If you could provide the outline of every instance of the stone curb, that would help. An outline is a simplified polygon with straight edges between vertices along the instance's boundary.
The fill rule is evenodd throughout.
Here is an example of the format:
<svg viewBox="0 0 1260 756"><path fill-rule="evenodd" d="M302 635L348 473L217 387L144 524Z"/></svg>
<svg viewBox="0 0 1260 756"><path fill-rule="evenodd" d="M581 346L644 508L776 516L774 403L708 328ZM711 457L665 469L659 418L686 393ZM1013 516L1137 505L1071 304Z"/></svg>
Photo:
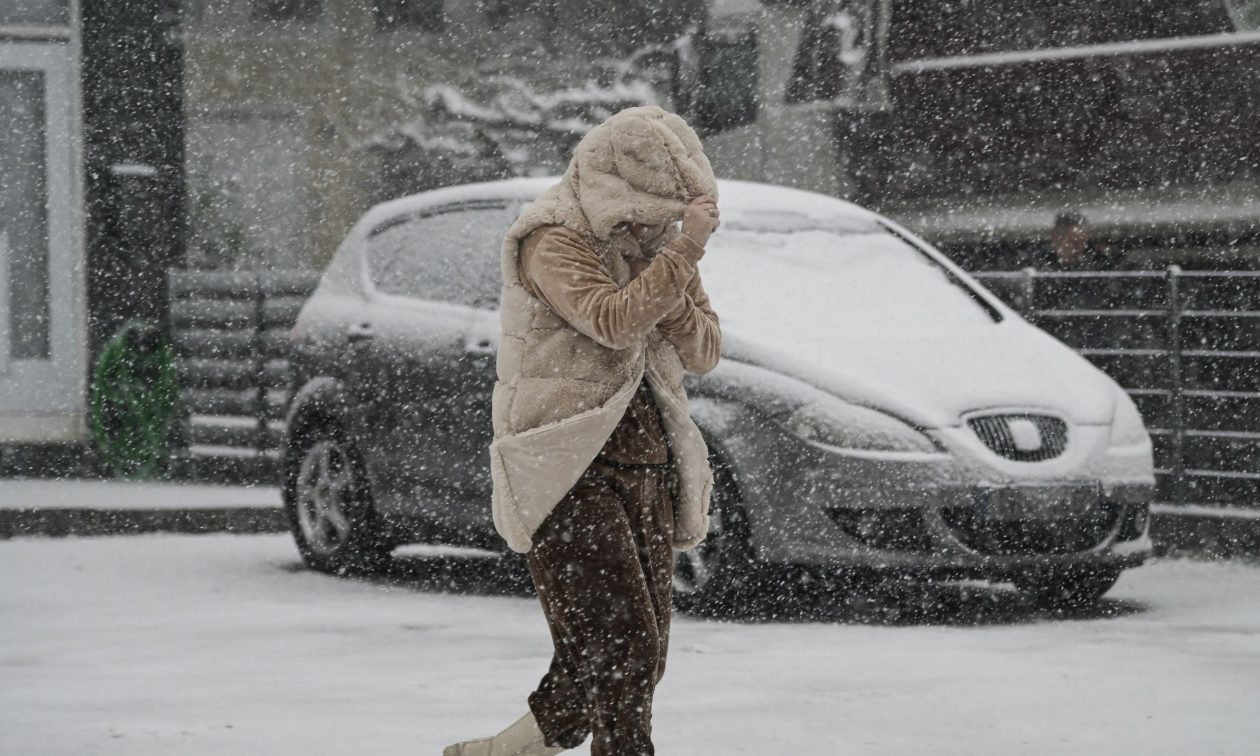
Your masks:
<svg viewBox="0 0 1260 756"><path fill-rule="evenodd" d="M288 532L288 524L283 509L278 507L231 507L227 508L163 509L94 509L90 508L0 509L0 539L37 536L51 537L127 535L151 533L205 534L210 533L260 534ZM1218 510L1175 511L1170 507L1159 507L1152 515L1152 536L1160 556L1192 556L1208 558L1260 557L1260 517L1237 516Z"/></svg>
<svg viewBox="0 0 1260 756"><path fill-rule="evenodd" d="M147 533L177 533L188 534L229 533L250 534L287 532L288 528L284 510L278 507L228 507L230 508L162 509L98 509L86 508L0 509L0 539L34 536L90 536L129 535Z"/></svg>

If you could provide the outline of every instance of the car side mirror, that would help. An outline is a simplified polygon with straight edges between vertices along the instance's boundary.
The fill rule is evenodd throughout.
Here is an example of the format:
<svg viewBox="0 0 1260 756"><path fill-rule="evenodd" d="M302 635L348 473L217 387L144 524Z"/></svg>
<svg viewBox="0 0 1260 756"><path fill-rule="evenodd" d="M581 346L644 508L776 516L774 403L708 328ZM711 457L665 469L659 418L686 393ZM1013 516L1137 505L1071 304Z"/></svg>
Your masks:
<svg viewBox="0 0 1260 756"><path fill-rule="evenodd" d="M756 120L758 107L758 49L755 29L746 27L717 30L692 30L675 42L672 89L676 108L701 135L708 135L751 124Z"/></svg>

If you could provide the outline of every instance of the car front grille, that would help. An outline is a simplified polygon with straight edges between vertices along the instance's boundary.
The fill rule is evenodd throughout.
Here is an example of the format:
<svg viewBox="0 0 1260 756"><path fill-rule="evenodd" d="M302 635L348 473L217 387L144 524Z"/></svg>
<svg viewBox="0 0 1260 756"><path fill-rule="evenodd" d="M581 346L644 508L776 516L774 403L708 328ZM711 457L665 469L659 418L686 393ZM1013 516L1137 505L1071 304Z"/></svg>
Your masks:
<svg viewBox="0 0 1260 756"><path fill-rule="evenodd" d="M1052 459L1062 454L1067 446L1067 423L1060 418L1036 414L994 414L969 418L966 423L982 442L991 450L1004 458L1022 462L1037 462Z"/></svg>

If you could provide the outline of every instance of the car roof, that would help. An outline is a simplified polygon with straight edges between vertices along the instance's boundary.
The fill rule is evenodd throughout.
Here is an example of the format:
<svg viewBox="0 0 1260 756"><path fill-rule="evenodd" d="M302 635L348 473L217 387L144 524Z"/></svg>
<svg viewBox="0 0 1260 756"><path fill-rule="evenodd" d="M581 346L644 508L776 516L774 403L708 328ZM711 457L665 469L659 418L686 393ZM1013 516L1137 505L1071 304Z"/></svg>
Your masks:
<svg viewBox="0 0 1260 756"><path fill-rule="evenodd" d="M758 182L722 178L719 182L719 201L723 211L738 215L754 212L785 212L831 222L841 221L872 222L880 216L849 202L815 192ZM355 233L363 235L380 223L400 215L439 206L484 200L529 201L560 181L560 176L546 176L464 184L421 192L379 204L368 210L356 225Z"/></svg>
<svg viewBox="0 0 1260 756"><path fill-rule="evenodd" d="M339 290L361 292L367 281L366 261L361 254L363 242L381 224L401 216L465 202L506 201L529 202L562 179L559 175L462 184L425 191L377 204L364 213L345 237L325 272L322 284ZM784 219L792 228L816 224L824 228L848 227L854 229L882 226L901 236L914 237L911 233L890 220L848 201L815 192L767 183L730 179L719 179L719 202L726 220L734 229L751 220L755 226L767 221L777 227ZM932 257L958 275L962 271L937 252ZM992 307L998 307L992 297L984 297Z"/></svg>

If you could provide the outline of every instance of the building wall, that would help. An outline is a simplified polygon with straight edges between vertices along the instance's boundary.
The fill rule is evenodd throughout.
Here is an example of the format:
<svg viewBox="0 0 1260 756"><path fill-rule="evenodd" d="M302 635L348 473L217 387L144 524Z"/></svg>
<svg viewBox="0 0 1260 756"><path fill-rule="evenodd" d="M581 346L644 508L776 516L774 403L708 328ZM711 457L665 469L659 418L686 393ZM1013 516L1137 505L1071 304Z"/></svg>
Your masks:
<svg viewBox="0 0 1260 756"><path fill-rule="evenodd" d="M662 44L703 7L700 2L595 4L564 0L556 4L446 0L441 26L379 30L373 3L360 0L321 0L318 12L305 19L271 20L255 18L256 0L189 3L183 28L191 224L189 264L210 267L322 267L354 220L374 202L452 182L560 171L581 132L622 107L651 102L668 106Z"/></svg>
<svg viewBox="0 0 1260 756"><path fill-rule="evenodd" d="M888 120L858 133L853 153L864 199L933 240L965 253L989 267L1016 267L1029 259L1020 248L1041 246L1057 214L1070 210L1084 215L1095 233L1109 242L1119 265L1182 264L1231 267L1260 260L1260 26L1226 10L1247 4L1236 0L1123 0L1113 3L995 0L982 6L932 9L910 0L895 0L892 29L892 111Z"/></svg>
<svg viewBox="0 0 1260 756"><path fill-rule="evenodd" d="M1060 108L1034 96L1052 63L1010 63L1030 46L1101 45L1118 36L1142 46L1173 35L1204 36L1228 21L1213 0L1159 0L1172 10L1146 19L1121 8L1083 2L1045 6L1025 0L1001 0L1001 14L989 6L927 12L913 2L892 2L892 111L880 115L826 105L789 105L784 98L809 6L793 0L629 0L615 4L554 0L444 0L441 26L380 30L370 0L302 0L321 10L310 19L283 21L254 19L252 9L265 0L188 0L185 34L192 264L216 267L321 267L354 219L374 202L454 182L560 171L582 130L623 106L652 102L671 108L670 43L693 26L753 29L758 41L758 120L705 139L718 175L799 186L876 206L940 243L1036 242L1060 210L1081 209L1108 234L1179 237L1213 225L1227 241L1254 224L1256 182L1235 180L1242 165L1254 174L1255 87L1227 93L1234 76L1191 94L1222 90L1217 109L1194 107L1190 115L1221 111L1217 122L1180 128L1161 101L1180 97L1164 58L1101 53L1048 75L1067 84ZM1149 161L1140 147L1161 134L1163 161ZM957 68L954 58L997 54L1001 60ZM1178 176L1146 175L1172 162L1191 166ZM1214 178L1198 168L1197 154L1226 168Z"/></svg>
<svg viewBox="0 0 1260 756"><path fill-rule="evenodd" d="M165 325L168 311L166 269L181 264L185 245L185 201L182 55L177 36L179 7L177 0L120 3L115 0L82 0L84 166L86 179L89 332L92 355L128 320L137 319Z"/></svg>

